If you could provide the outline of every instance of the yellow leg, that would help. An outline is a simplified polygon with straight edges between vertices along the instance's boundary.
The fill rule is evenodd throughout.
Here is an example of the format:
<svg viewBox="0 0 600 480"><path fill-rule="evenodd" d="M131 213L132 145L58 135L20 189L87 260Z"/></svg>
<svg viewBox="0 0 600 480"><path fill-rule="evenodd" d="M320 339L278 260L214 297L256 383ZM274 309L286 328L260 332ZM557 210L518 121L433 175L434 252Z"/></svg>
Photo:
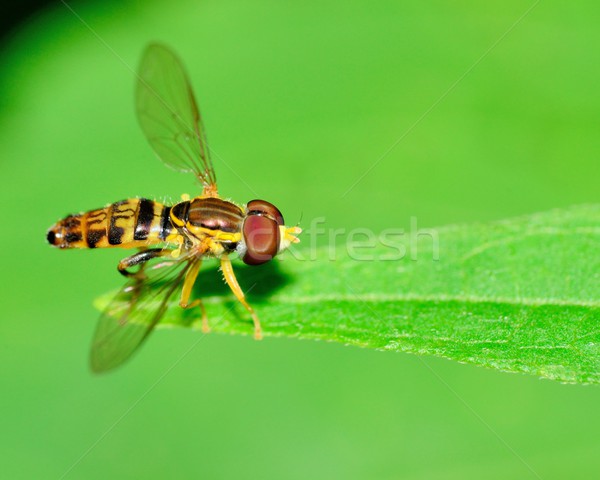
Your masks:
<svg viewBox="0 0 600 480"><path fill-rule="evenodd" d="M231 261L227 255L221 255L221 269L227 283L239 302L246 308L251 315L254 323L255 332L254 336L256 340L262 339L262 333L260 323L258 317L251 306L247 302L243 292L236 279L231 262Z"/></svg>
<svg viewBox="0 0 600 480"><path fill-rule="evenodd" d="M196 299L190 303L189 301L194 283L198 275L201 264L201 260L195 260L194 262L187 272L184 281L179 305L183 308L192 308L197 306L201 309L202 315L202 328L203 332L208 333L210 330L208 323L206 311L201 299Z"/></svg>

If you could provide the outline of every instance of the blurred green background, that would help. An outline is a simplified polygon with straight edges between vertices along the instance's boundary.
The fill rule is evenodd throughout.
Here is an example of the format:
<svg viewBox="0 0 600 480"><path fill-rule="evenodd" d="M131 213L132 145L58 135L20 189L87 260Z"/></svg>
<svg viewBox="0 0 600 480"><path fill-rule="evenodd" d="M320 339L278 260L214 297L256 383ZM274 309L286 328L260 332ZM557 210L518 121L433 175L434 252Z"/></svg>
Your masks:
<svg viewBox="0 0 600 480"><path fill-rule="evenodd" d="M302 215L303 226L322 215L330 228L406 228L414 215L422 227L458 222L484 221L580 203L599 202L600 106L598 57L600 6L597 2L541 2L514 24L535 2L301 1L73 2L74 13L60 4L26 23L4 46L0 68L0 160L3 205L1 361L2 394L0 398L3 478L126 478L396 478L417 479L594 478L599 471L600 388L567 386L526 376L504 374L437 359L386 353L317 342L208 335L180 360L201 334L188 331L158 331L130 364L110 375L94 378L87 369L88 347L97 316L91 300L122 283L114 268L124 251L57 251L45 244L45 230L60 216L133 196L175 200L182 192L195 193L193 178L167 170L154 156L138 128L133 109L134 72L145 43L156 39L171 45L186 63L202 110L212 148L232 169L214 159L222 193L242 202L259 195L279 205L291 224ZM401 140L347 196L347 189L402 136Z"/></svg>

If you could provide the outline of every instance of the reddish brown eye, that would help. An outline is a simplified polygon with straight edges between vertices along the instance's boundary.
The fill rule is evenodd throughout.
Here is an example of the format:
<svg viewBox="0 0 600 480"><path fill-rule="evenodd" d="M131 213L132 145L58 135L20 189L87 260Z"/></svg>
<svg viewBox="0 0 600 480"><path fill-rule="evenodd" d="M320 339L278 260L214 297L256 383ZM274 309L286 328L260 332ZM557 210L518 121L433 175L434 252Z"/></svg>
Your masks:
<svg viewBox="0 0 600 480"><path fill-rule="evenodd" d="M280 239L279 226L277 222L271 218L257 213L249 213L244 222L243 227L243 233L246 249L242 259L247 265L257 265L268 262L277 254Z"/></svg>
<svg viewBox="0 0 600 480"><path fill-rule="evenodd" d="M253 200L247 203L248 214L255 214L262 215L270 217L276 221L278 225L284 225L284 220L282 215L278 208L272 204L263 200Z"/></svg>

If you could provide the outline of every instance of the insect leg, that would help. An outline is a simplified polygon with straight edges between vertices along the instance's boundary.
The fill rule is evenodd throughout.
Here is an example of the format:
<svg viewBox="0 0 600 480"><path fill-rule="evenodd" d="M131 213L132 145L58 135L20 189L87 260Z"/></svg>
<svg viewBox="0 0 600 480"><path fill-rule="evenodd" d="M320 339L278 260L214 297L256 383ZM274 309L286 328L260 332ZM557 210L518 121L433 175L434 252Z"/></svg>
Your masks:
<svg viewBox="0 0 600 480"><path fill-rule="evenodd" d="M201 265L202 261L197 258L186 273L183 285L179 304L181 307L186 309L198 306L201 310L202 314L202 329L204 333L208 333L210 331L206 311L201 299L193 300L190 304L189 299Z"/></svg>
<svg viewBox="0 0 600 480"><path fill-rule="evenodd" d="M142 274L143 265L148 261L154 258L171 254L171 250L158 248L156 249L150 249L141 251L126 258L120 261L117 267L120 273L126 277L132 277L141 280L143 279L143 272ZM135 272L128 271L128 268L142 264L139 270Z"/></svg>
<svg viewBox="0 0 600 480"><path fill-rule="evenodd" d="M227 255L221 255L221 267L225 280L236 297L239 302L246 308L251 315L254 323L254 327L255 331L254 336L257 340L262 338L262 333L260 323L258 317L251 306L247 302L243 292L236 279L231 262L231 261Z"/></svg>

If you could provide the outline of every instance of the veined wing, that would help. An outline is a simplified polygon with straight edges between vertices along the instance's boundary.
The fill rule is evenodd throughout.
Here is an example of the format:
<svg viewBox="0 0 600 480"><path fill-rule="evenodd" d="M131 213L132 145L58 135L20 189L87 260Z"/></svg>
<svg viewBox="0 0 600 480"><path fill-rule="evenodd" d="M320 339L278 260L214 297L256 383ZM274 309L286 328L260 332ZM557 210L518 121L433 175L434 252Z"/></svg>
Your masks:
<svg viewBox="0 0 600 480"><path fill-rule="evenodd" d="M132 279L117 293L101 315L92 342L90 357L90 363L92 371L99 373L114 369L130 358L159 322L167 310L169 299L178 292L188 270L197 259L193 257L174 260L159 259L154 265L145 264L143 269L144 279Z"/></svg>
<svg viewBox="0 0 600 480"><path fill-rule="evenodd" d="M168 47L158 44L150 44L145 50L139 67L136 94L136 109L138 120L144 133L155 152L164 163L178 171L193 172L206 188L213 189L216 193L216 178L209 153L205 132L195 98L186 73L178 57Z"/></svg>

